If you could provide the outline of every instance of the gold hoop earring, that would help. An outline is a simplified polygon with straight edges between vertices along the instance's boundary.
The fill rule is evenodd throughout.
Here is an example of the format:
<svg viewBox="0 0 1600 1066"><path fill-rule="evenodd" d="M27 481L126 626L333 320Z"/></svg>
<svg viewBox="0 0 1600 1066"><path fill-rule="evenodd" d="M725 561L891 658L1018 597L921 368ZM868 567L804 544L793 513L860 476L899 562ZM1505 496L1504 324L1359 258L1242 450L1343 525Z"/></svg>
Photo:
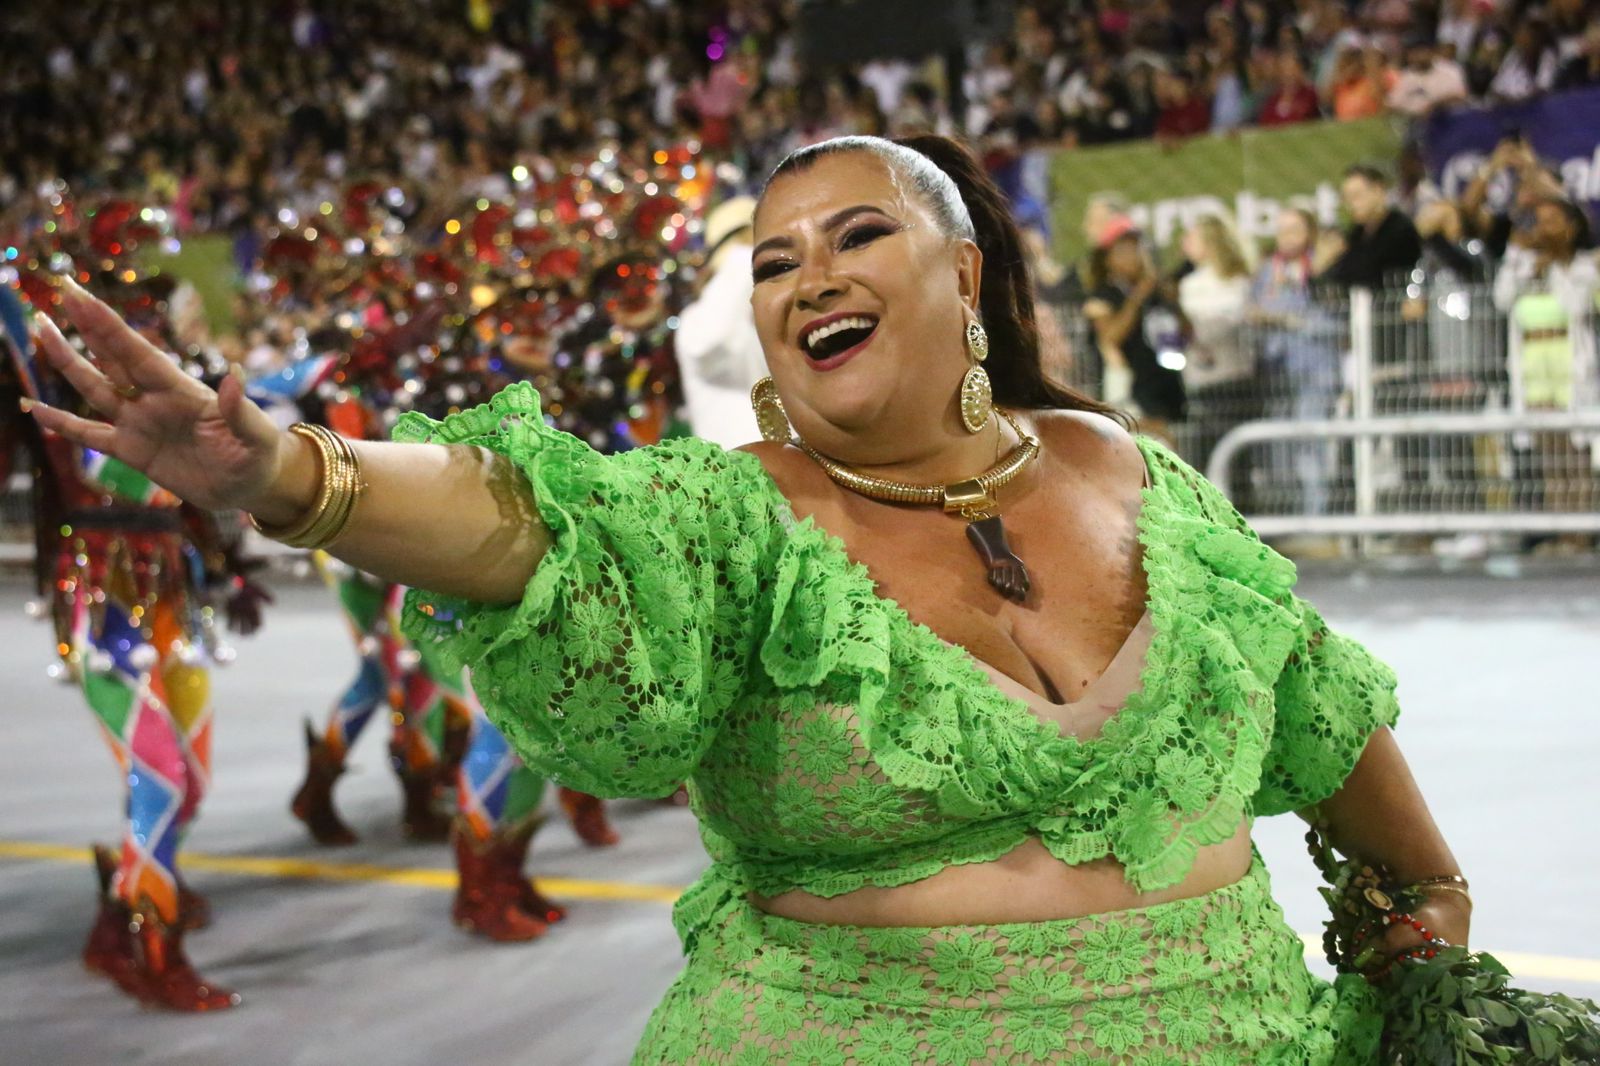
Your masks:
<svg viewBox="0 0 1600 1066"><path fill-rule="evenodd" d="M792 439L792 429L772 378L768 376L758 381L752 389L750 399L761 435L767 442L786 443Z"/></svg>
<svg viewBox="0 0 1600 1066"><path fill-rule="evenodd" d="M978 321L968 322L965 332L966 348L974 363L963 376L959 392L961 420L965 429L972 434L980 433L990 422L993 412L991 382L982 364L987 357L989 348L987 333Z"/></svg>

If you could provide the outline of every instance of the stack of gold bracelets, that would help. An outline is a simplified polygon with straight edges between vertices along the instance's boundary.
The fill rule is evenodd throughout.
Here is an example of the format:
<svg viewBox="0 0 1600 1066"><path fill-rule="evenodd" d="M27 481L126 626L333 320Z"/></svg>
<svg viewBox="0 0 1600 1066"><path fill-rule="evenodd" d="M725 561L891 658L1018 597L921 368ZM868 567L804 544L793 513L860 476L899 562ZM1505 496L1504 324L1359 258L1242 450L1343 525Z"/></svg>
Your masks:
<svg viewBox="0 0 1600 1066"><path fill-rule="evenodd" d="M364 489L358 458L350 443L337 433L317 425L298 423L291 427L292 432L311 441L319 454L320 486L316 502L301 519L288 525L273 527L264 525L250 515L250 521L256 530L266 536L292 547L314 550L332 546L347 532L358 497Z"/></svg>
<svg viewBox="0 0 1600 1066"><path fill-rule="evenodd" d="M1470 906L1472 900L1469 883L1466 878L1460 875L1441 875L1424 879L1408 886L1406 891L1417 894L1428 895L1442 892L1459 894L1465 898Z"/></svg>

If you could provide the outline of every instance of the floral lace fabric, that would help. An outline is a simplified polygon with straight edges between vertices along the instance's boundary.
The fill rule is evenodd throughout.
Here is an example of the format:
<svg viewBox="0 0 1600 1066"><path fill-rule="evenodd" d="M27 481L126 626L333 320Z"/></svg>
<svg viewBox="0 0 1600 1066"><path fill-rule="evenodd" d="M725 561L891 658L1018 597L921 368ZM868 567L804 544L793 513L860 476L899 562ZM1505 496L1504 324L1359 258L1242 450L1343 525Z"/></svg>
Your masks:
<svg viewBox="0 0 1600 1066"><path fill-rule="evenodd" d="M1286 928L1259 862L1242 881L1216 892L1142 909L1061 921L970 927L898 928L819 925L772 917L747 906L732 909L703 934L687 965L654 1014L634 1061L639 1066L724 1063L741 1065L866 1066L1109 1063L1136 1066L1271 1064L1324 1066L1375 1062L1381 1026L1371 992L1359 978L1331 986L1306 973L1300 941Z"/></svg>
<svg viewBox="0 0 1600 1066"><path fill-rule="evenodd" d="M1258 541L1218 491L1155 442L1139 441L1151 475L1138 520L1153 632L1138 689L1092 740L1075 739L1000 690L974 659L907 616L830 535L794 514L756 458L691 438L606 457L544 424L532 386L516 385L483 406L434 422L412 414L397 426L396 438L479 445L508 456L526 476L554 541L519 603L486 607L413 591L406 616L407 634L453 664L469 665L484 707L533 769L600 796L665 794L686 779L713 867L680 901L674 916L695 968L715 965L697 944L721 935L752 891L769 896L797 888L821 896L914 882L953 864L993 861L1033 835L1066 864L1115 856L1138 891L1181 882L1200 847L1232 838L1243 819L1306 807L1338 790L1374 729L1395 721L1394 675L1359 646L1330 632L1313 609L1293 595L1294 566Z"/></svg>

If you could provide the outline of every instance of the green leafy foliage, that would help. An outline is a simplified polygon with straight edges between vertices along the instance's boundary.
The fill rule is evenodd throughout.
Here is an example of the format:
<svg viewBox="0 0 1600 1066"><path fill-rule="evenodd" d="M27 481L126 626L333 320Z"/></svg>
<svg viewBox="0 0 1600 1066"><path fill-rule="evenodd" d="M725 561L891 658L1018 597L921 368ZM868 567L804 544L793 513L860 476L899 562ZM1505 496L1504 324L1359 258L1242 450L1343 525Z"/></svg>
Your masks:
<svg viewBox="0 0 1600 1066"><path fill-rule="evenodd" d="M1384 1008L1383 1066L1468 1066L1600 1063L1600 1007L1591 1000L1512 987L1510 971L1492 955L1457 945L1441 947L1433 957L1402 960L1387 968L1373 931L1383 912L1366 889L1375 878L1395 910L1407 911L1421 902L1422 896L1395 883L1386 870L1363 865L1339 855L1315 827L1306 835L1311 853L1329 886L1320 890L1332 910L1323 936L1330 960L1343 972L1383 975L1373 979Z"/></svg>

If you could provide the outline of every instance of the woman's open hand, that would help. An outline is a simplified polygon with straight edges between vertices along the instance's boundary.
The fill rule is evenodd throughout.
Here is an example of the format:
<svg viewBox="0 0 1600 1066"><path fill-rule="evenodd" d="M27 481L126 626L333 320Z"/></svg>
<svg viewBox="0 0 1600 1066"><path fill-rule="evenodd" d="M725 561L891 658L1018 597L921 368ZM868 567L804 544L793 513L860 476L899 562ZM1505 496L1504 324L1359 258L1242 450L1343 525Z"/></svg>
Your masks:
<svg viewBox="0 0 1600 1066"><path fill-rule="evenodd" d="M230 374L215 391L183 371L174 358L148 342L106 305L68 279L62 289L61 310L87 343L93 362L78 353L49 318L42 316L37 342L46 359L105 421L90 420L44 404L23 401L42 426L75 442L113 457L141 471L184 500L201 508L254 510L266 501L293 442L245 395L241 378Z"/></svg>

